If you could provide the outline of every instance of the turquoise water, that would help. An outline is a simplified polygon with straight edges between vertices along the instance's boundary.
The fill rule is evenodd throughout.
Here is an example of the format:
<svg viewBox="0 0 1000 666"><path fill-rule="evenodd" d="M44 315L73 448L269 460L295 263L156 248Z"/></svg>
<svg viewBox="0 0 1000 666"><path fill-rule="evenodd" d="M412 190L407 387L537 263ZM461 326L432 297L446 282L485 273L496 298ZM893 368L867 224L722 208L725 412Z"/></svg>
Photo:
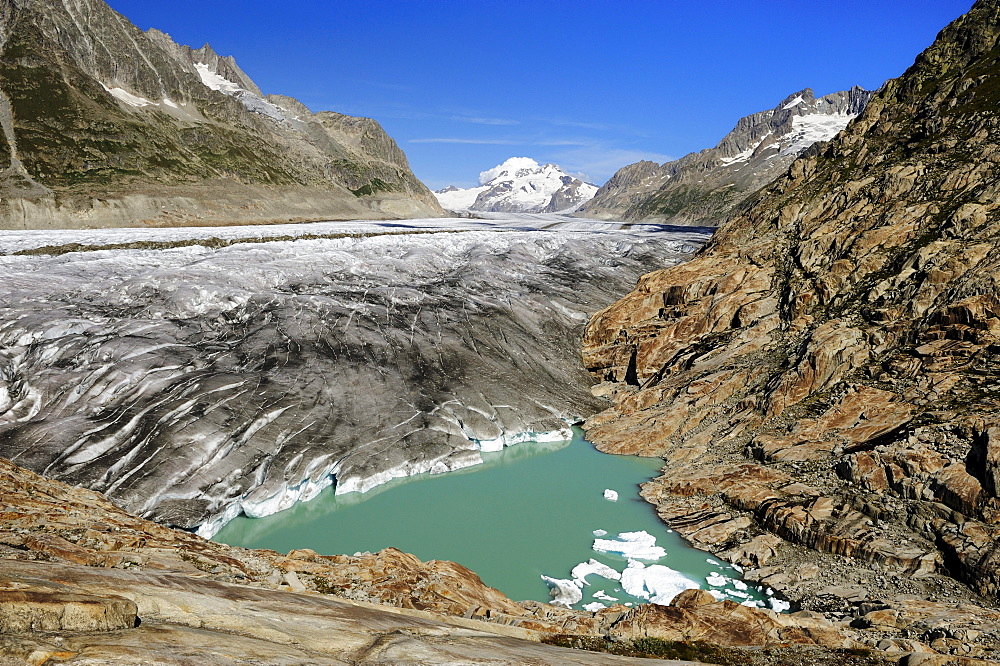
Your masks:
<svg viewBox="0 0 1000 666"><path fill-rule="evenodd" d="M363 494L353 493L337 496L330 487L313 500L266 518L238 517L217 534L214 540L233 545L286 552L295 548L311 548L322 554L350 554L392 546L425 560L440 559L456 561L476 571L486 583L512 598L551 601L550 586L541 577L567 580L576 565L594 559L620 572L630 564L624 555L594 551L595 538L613 539L622 532L646 532L667 552L664 558L639 562L675 570L652 568L657 580L702 587L738 601L768 600L767 593L741 583L738 571L687 545L656 517L653 508L638 496L638 484L657 475L662 460L599 453L575 428L572 442L518 444L496 453L483 453L485 464L441 475L420 475L392 482ZM647 601L653 594L648 590L639 595L625 593L623 582L589 575L577 608L608 595L626 604ZM608 501L604 496L605 488L619 492L618 501Z"/></svg>

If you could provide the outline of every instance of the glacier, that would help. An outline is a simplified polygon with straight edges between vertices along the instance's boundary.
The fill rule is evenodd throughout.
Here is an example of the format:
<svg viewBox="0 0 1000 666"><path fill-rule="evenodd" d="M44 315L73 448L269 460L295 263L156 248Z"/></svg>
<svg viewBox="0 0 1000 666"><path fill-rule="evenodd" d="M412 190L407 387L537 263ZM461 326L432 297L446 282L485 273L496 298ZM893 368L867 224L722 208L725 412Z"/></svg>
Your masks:
<svg viewBox="0 0 1000 666"><path fill-rule="evenodd" d="M553 215L507 215L489 219L437 219L384 222L357 221L247 227L161 228L6 232L0 244L0 454L40 473L106 493L114 502L139 515L209 536L237 515L265 516L309 499L332 484L338 493L367 491L394 478L423 472L442 473L481 463L481 453L529 439L563 438L567 427L600 406L589 393L590 379L578 361L578 340L587 317L632 287L641 273L683 260L709 237L703 230L670 231L653 225L622 225Z"/></svg>

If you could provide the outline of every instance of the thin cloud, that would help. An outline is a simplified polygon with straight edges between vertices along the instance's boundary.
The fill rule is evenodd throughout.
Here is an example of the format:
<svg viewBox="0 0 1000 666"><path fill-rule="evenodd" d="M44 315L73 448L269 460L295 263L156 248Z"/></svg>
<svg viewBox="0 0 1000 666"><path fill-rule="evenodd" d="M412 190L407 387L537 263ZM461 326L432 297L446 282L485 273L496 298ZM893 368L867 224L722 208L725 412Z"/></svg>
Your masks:
<svg viewBox="0 0 1000 666"><path fill-rule="evenodd" d="M485 117L473 117L456 115L451 117L451 120L475 124L497 126L510 126L519 125L520 121L512 119Z"/></svg>
<svg viewBox="0 0 1000 666"><path fill-rule="evenodd" d="M676 159L668 155L643 151L617 148L599 145L591 145L555 154L551 156L566 171L584 180L597 183L603 183L622 167L644 160L649 160L661 164Z"/></svg>
<svg viewBox="0 0 1000 666"><path fill-rule="evenodd" d="M479 145L500 145L523 146L554 147L581 147L589 145L589 142L569 139L543 140L525 139L525 140L493 138L462 138L440 137L438 138L425 138L409 139L407 143L424 144L456 144Z"/></svg>
<svg viewBox="0 0 1000 666"><path fill-rule="evenodd" d="M418 139L409 139L407 143L424 144L458 144L481 145L524 145L523 142L501 139L472 139L450 138L420 138Z"/></svg>

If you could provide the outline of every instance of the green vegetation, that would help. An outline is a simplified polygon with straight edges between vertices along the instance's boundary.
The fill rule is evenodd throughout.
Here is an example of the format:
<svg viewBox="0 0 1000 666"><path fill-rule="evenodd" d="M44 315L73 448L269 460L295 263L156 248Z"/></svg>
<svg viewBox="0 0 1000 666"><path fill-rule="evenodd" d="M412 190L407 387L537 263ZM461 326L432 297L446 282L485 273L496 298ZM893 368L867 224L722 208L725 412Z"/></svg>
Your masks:
<svg viewBox="0 0 1000 666"><path fill-rule="evenodd" d="M374 178L368 183L356 189L351 189L351 191L356 197L370 196L380 192L386 192L391 191L394 189L379 178Z"/></svg>

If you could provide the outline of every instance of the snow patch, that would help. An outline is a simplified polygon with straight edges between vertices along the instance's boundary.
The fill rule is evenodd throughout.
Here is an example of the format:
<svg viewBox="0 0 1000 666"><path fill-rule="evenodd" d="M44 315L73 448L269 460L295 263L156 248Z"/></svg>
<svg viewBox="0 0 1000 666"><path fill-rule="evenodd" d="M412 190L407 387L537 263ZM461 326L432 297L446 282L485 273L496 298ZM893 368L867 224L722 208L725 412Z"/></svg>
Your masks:
<svg viewBox="0 0 1000 666"><path fill-rule="evenodd" d="M143 107L157 105L144 97L134 95L119 87L110 88L102 83L102 87L117 99L131 106L139 108Z"/></svg>
<svg viewBox="0 0 1000 666"><path fill-rule="evenodd" d="M792 108L804 102L803 96L797 96L796 98L784 106L783 105L782 110L787 110Z"/></svg>
<svg viewBox="0 0 1000 666"><path fill-rule="evenodd" d="M213 90L222 92L229 95L234 95L238 92L244 90L242 87L220 75L211 69L209 65L205 63L195 63L195 67L204 85Z"/></svg>

